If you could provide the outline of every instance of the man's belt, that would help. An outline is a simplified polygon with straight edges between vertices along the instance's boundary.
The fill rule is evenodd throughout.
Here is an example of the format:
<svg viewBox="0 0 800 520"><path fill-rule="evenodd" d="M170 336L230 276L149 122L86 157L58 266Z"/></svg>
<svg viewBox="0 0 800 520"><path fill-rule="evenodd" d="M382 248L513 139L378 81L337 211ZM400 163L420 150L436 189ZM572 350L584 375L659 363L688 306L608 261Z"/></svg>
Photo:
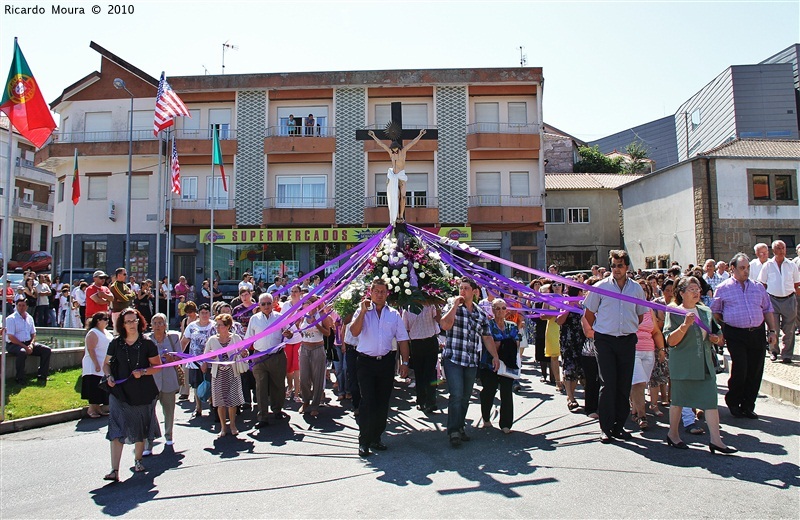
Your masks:
<svg viewBox="0 0 800 520"><path fill-rule="evenodd" d="M763 321L760 325L752 327L736 327L726 323L725 322L724 326L732 329L749 332L760 331L758 330L763 331L764 327L764 323Z"/></svg>
<svg viewBox="0 0 800 520"><path fill-rule="evenodd" d="M361 352L357 352L357 356L359 357L368 359L378 361L382 360L390 356L393 352L394 351L389 351L388 353L378 356L371 356Z"/></svg>
<svg viewBox="0 0 800 520"><path fill-rule="evenodd" d="M784 300L792 297L796 295L793 294L790 294L786 296L778 296L770 294L770 296L779 300Z"/></svg>

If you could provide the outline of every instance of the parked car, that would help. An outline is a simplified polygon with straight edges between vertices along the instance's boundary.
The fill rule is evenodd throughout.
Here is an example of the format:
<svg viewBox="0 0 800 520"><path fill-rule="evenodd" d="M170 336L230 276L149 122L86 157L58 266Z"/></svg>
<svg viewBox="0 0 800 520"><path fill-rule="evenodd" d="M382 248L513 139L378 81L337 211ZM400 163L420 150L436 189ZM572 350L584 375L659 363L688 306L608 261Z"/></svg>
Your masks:
<svg viewBox="0 0 800 520"><path fill-rule="evenodd" d="M222 299L229 303L239 295L238 286L241 280L222 280L218 283L218 287L222 295Z"/></svg>
<svg viewBox="0 0 800 520"><path fill-rule="evenodd" d="M73 268L71 278L69 269L62 270L60 274L60 280L65 283L72 285L73 280L84 280L90 285L94 283L93 278L93 273L98 269L94 268Z"/></svg>
<svg viewBox="0 0 800 520"><path fill-rule="evenodd" d="M29 269L35 272L49 272L52 268L52 256L49 252L43 251L24 251L19 253L14 260L9 261L8 266L9 270L18 270L22 271Z"/></svg>
<svg viewBox="0 0 800 520"><path fill-rule="evenodd" d="M6 286L5 285L7 277L11 287L15 290L22 285L24 277L23 273L9 273L6 275L0 276L0 287Z"/></svg>
<svg viewBox="0 0 800 520"><path fill-rule="evenodd" d="M573 276L580 274L586 275L587 277L592 276L592 272L590 268L589 270L577 270L567 271L559 274L566 277Z"/></svg>

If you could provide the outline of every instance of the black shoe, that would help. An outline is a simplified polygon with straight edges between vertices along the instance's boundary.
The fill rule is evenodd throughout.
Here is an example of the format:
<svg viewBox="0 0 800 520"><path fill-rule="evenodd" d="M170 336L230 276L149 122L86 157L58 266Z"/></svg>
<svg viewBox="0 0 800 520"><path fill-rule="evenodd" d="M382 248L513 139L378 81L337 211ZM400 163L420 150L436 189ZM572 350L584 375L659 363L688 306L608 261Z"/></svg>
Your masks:
<svg viewBox="0 0 800 520"><path fill-rule="evenodd" d="M600 442L604 444L609 444L613 442L613 438L608 434L605 432L601 432L600 436L599 437Z"/></svg>
<svg viewBox="0 0 800 520"><path fill-rule="evenodd" d="M26 385L27 381L25 380L16 380L16 384L22 386Z"/></svg>
<svg viewBox="0 0 800 520"><path fill-rule="evenodd" d="M245 403L240 407L241 409L241 411L249 411L252 409L252 405L249 403Z"/></svg>
<svg viewBox="0 0 800 520"><path fill-rule="evenodd" d="M778 360L778 358L777 354L773 353L770 353L770 360L773 362L777 362Z"/></svg>
<svg viewBox="0 0 800 520"><path fill-rule="evenodd" d="M360 457L367 457L371 455L371 453L369 447L365 445L359 445L358 452Z"/></svg>
<svg viewBox="0 0 800 520"><path fill-rule="evenodd" d="M462 442L461 436L460 436L459 432L454 432L449 435L449 440L451 447L456 448L461 446Z"/></svg>
<svg viewBox="0 0 800 520"><path fill-rule="evenodd" d="M273 413L273 418L276 420L282 420L289 419L289 415L282 411L277 412Z"/></svg>
<svg viewBox="0 0 800 520"><path fill-rule="evenodd" d="M709 443L709 448L712 454L714 454L718 451L723 454L732 454L738 452L738 450L734 448L730 447L719 447L712 443Z"/></svg>
<svg viewBox="0 0 800 520"><path fill-rule="evenodd" d="M254 426L257 429L265 428L269 426L269 423L266 421L257 421Z"/></svg>
<svg viewBox="0 0 800 520"><path fill-rule="evenodd" d="M623 429L618 432L612 432L611 435L614 438L622 440L631 440L633 437L631 433Z"/></svg>
<svg viewBox="0 0 800 520"><path fill-rule="evenodd" d="M742 411L740 416L746 418L751 419L758 419L759 417L755 412L751 411Z"/></svg>
<svg viewBox="0 0 800 520"><path fill-rule="evenodd" d="M471 437L467 434L466 433L464 428L463 428L458 431L461 441L467 442L471 440Z"/></svg>
<svg viewBox="0 0 800 520"><path fill-rule="evenodd" d="M374 442L369 446L372 450L381 451L385 451L389 448L385 444L380 441L376 441L378 442Z"/></svg>
<svg viewBox="0 0 800 520"><path fill-rule="evenodd" d="M688 450L689 448L687 444L685 442L681 441L676 443L674 442L667 435L666 439L667 445L671 447L683 450Z"/></svg>
<svg viewBox="0 0 800 520"><path fill-rule="evenodd" d="M786 364L792 364L792 359L788 358L783 358L785 359L782 359L781 363Z"/></svg>
<svg viewBox="0 0 800 520"><path fill-rule="evenodd" d="M729 410L732 416L738 418L744 417L744 412L742 412L741 408L737 407L733 407L729 406Z"/></svg>

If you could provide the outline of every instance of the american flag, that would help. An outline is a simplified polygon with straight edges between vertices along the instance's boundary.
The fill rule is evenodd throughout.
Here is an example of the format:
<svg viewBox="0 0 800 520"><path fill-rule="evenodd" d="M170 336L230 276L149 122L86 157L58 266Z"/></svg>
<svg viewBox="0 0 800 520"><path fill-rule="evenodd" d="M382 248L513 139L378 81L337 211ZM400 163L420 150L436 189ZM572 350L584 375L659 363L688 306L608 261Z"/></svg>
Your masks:
<svg viewBox="0 0 800 520"><path fill-rule="evenodd" d="M176 144L173 138L172 147L171 163L172 181L172 186L171 190L173 194L181 195L180 165L179 164L177 151Z"/></svg>
<svg viewBox="0 0 800 520"><path fill-rule="evenodd" d="M174 117L181 116L187 116L191 117L190 113L182 101L172 89L166 80L164 71L162 71L158 89L155 107L154 124L154 135L158 136L158 132L174 124Z"/></svg>

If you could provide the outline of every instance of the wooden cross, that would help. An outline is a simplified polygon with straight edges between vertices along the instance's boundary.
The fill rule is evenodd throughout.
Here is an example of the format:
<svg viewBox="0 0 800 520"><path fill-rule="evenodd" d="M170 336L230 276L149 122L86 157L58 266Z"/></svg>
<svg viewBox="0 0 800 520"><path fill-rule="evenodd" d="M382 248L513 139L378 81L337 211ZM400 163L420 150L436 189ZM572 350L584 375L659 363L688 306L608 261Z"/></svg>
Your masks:
<svg viewBox="0 0 800 520"><path fill-rule="evenodd" d="M373 130L376 136L383 140L396 141L400 142L415 139L418 135L421 129L404 129L402 125L402 107L401 102L391 102L391 119L387 124L385 129L380 129ZM368 141L372 139L368 134L369 130L366 129L362 130L356 130L356 140L361 141ZM427 130L422 140L434 140L438 139L438 130L434 129Z"/></svg>

